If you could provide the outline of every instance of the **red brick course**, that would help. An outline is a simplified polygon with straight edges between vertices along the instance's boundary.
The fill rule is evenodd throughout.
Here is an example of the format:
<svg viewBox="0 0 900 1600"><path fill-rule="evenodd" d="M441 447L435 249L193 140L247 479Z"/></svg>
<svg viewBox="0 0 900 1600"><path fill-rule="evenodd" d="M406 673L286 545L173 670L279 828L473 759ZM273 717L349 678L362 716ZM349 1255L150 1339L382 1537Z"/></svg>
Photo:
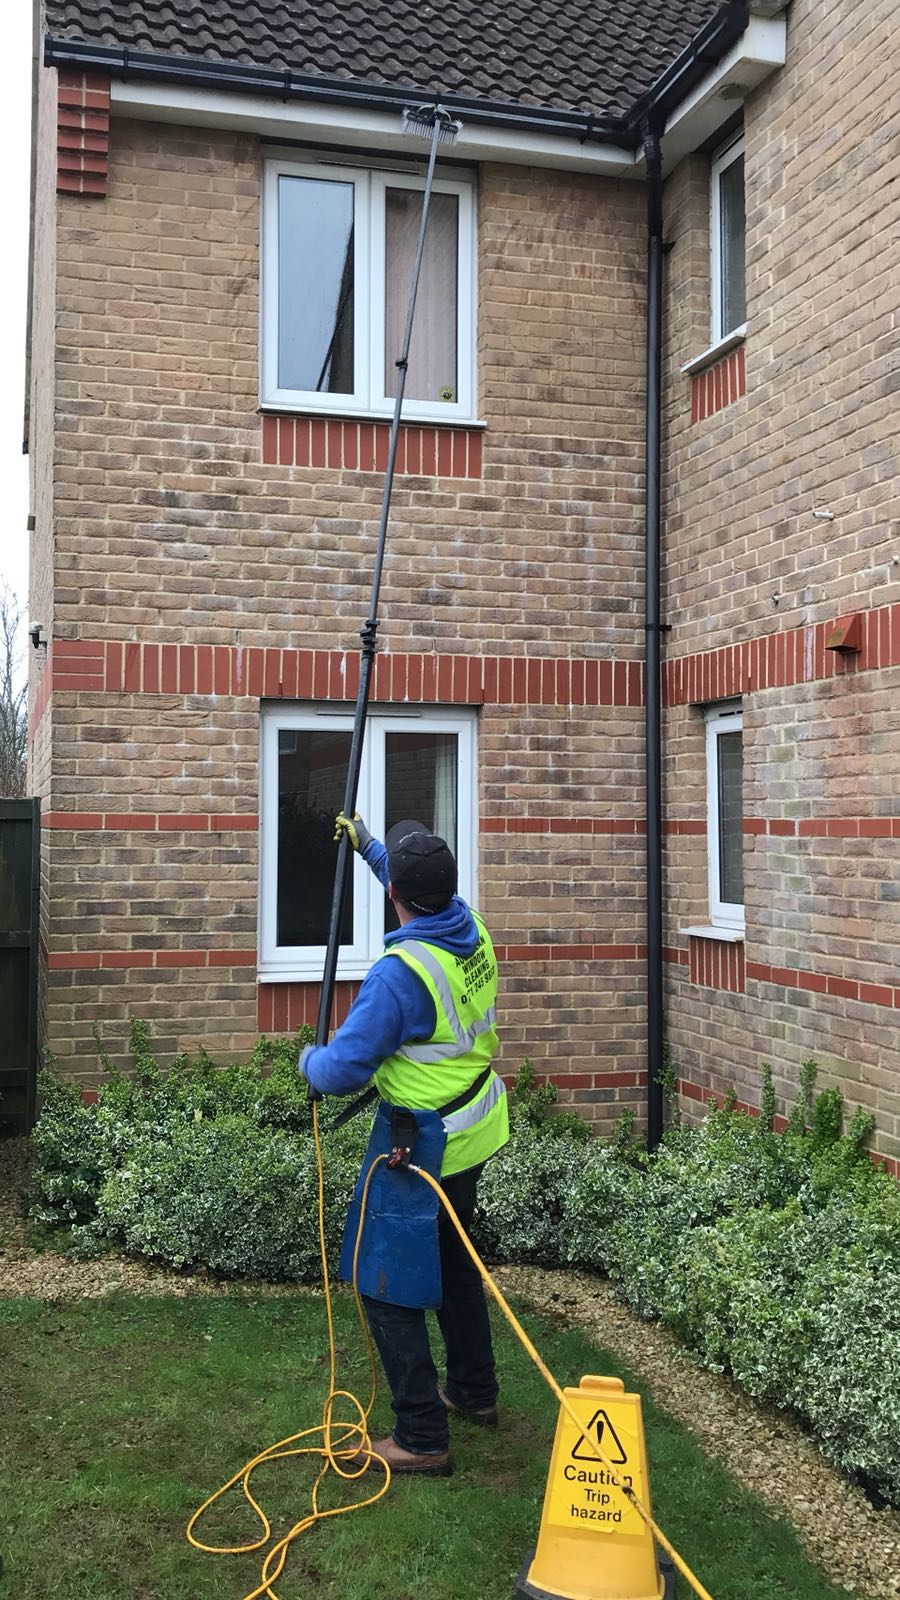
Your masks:
<svg viewBox="0 0 900 1600"><path fill-rule="evenodd" d="M690 981L700 986L743 994L745 987L745 957L743 943L690 936L688 950Z"/></svg>
<svg viewBox="0 0 900 1600"><path fill-rule="evenodd" d="M269 466L290 466L356 470L362 472L382 472L386 466L390 424L340 418L266 414L262 426L262 464ZM482 429L405 424L399 430L395 469L398 474L421 476L478 479L482 476Z"/></svg>
<svg viewBox="0 0 900 1600"><path fill-rule="evenodd" d="M862 611L863 645L859 653L847 655L826 648L825 639L831 625L824 622L752 638L714 650L670 658L663 666L663 693L666 706L712 703L749 693L844 676L900 665L900 603Z"/></svg>
<svg viewBox="0 0 900 1600"><path fill-rule="evenodd" d="M762 983L881 1006L900 1008L900 987L870 983L851 978L748 961L746 965L746 978Z"/></svg>
<svg viewBox="0 0 900 1600"><path fill-rule="evenodd" d="M92 690L117 692L225 694L308 699L353 699L357 691L359 659L355 652L207 645L57 639L49 650L31 723L31 738L52 690ZM383 652L376 660L372 698L420 703L641 706L643 702L643 665L637 661L508 656L427 655ZM751 639L718 650L672 658L663 665L663 693L666 706L710 703L758 691L823 680L900 665L900 603L864 612L864 649L849 656L825 649L826 622Z"/></svg>
<svg viewBox="0 0 900 1600"><path fill-rule="evenodd" d="M168 967L256 967L257 955L255 949L215 950L151 950L57 951L44 953L48 970L82 970L99 971L115 969L152 969Z"/></svg>
<svg viewBox="0 0 900 1600"><path fill-rule="evenodd" d="M41 827L47 829L77 831L99 831L175 832L186 831L198 832L254 831L258 829L258 816L253 813L236 813L232 815L219 813L181 812L152 813L136 812L114 813L63 811L46 811L41 815Z"/></svg>
<svg viewBox="0 0 900 1600"><path fill-rule="evenodd" d="M360 657L354 652L209 645L58 639L47 659L31 723L31 738L52 691L76 691L216 695L348 701L356 698ZM636 661L624 661L384 652L376 658L371 697L385 702L470 705L501 704L639 707L642 703L642 666Z"/></svg>
<svg viewBox="0 0 900 1600"><path fill-rule="evenodd" d="M58 82L57 123L57 192L102 198L107 194L110 108L109 79L95 74L80 72L60 72Z"/></svg>
<svg viewBox="0 0 900 1600"><path fill-rule="evenodd" d="M247 966L256 964L257 956L255 949L174 951L124 950L44 952L48 968L60 970L90 969L97 970L121 967L150 968L161 966ZM603 945L586 943L575 945L547 945L543 944L495 945L498 961L557 961L630 962L645 959L645 947L634 944L613 944ZM317 985L298 984L293 986L304 990ZM276 988L291 986L265 985Z"/></svg>
<svg viewBox="0 0 900 1600"><path fill-rule="evenodd" d="M739 347L691 378L691 423L699 423L746 395L746 367L744 346Z"/></svg>

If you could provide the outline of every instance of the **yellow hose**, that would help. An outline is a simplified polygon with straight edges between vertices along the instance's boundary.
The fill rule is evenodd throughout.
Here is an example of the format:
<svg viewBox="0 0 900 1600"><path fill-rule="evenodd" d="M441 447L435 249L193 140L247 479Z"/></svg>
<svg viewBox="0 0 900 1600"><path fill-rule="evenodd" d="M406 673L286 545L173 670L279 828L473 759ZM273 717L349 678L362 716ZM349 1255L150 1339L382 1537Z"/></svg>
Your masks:
<svg viewBox="0 0 900 1600"><path fill-rule="evenodd" d="M318 1455L322 1464L311 1491L311 1510L268 1549L262 1564L260 1583L245 1595L242 1600L279 1600L271 1584L282 1574L291 1542L317 1522L370 1506L385 1495L392 1479L388 1464L372 1450L367 1425L378 1387L375 1354L357 1286L357 1268L369 1187L375 1168L388 1157L380 1155L371 1163L363 1186L353 1257L352 1281L357 1313L367 1346L371 1380L369 1398L365 1408L350 1391L336 1389L336 1353L324 1223L324 1173L318 1124L317 1103L312 1103L312 1121L318 1183L318 1227L329 1349L329 1388L323 1407L322 1422L279 1441L253 1457L195 1511L186 1528L186 1538L193 1547L206 1553L236 1555L263 1549L271 1541L271 1524L250 1490L250 1475L263 1463L301 1455ZM479 1256L440 1184L425 1170L412 1164L409 1168L433 1189L485 1284L518 1339L565 1412L581 1432L582 1422L516 1317ZM194 1529L205 1512L238 1483L264 1531L255 1541L237 1546L208 1546L194 1537ZM624 1494L699 1600L713 1600L704 1587L599 1446L592 1439L592 1447L617 1488ZM319 1488L329 1469L347 1482L361 1478L375 1464L384 1476L374 1493L349 1505L323 1510L318 1505ZM346 1401L356 1414L357 1421L334 1421L332 1413L336 1401ZM320 1436L320 1443L299 1445L298 1441Z"/></svg>
<svg viewBox="0 0 900 1600"><path fill-rule="evenodd" d="M377 1391L377 1372L374 1349L356 1283L356 1269L369 1184L377 1162L370 1167L363 1189L353 1263L353 1283L357 1312L366 1343L370 1367L370 1394L365 1408L351 1392L336 1388L336 1355L331 1290L328 1268L324 1216L324 1174L316 1105L313 1101L312 1112L318 1191L318 1230L326 1312L329 1359L329 1384L320 1424L304 1429L273 1444L248 1461L195 1511L186 1527L186 1538L193 1547L206 1553L229 1555L245 1554L267 1547L272 1536L271 1524L250 1490L250 1477L260 1465L293 1456L310 1455L320 1457L321 1465L311 1491L311 1510L268 1549L262 1564L260 1583L245 1595L242 1600L256 1600L262 1596L278 1600L272 1585L283 1571L289 1547L298 1536L318 1522L364 1508L382 1498L392 1480L388 1463L372 1452L367 1424ZM238 1483L263 1530L257 1540L236 1546L216 1546L203 1543L193 1535L198 1522L207 1511ZM332 1509L321 1509L318 1504L319 1488L329 1469L345 1481L360 1478L374 1465L383 1476L375 1492L353 1503ZM336 1401L346 1401L356 1414L356 1421L334 1421L333 1410ZM317 1443L298 1444L305 1439L317 1439ZM361 1466L355 1463L361 1455L366 1457Z"/></svg>

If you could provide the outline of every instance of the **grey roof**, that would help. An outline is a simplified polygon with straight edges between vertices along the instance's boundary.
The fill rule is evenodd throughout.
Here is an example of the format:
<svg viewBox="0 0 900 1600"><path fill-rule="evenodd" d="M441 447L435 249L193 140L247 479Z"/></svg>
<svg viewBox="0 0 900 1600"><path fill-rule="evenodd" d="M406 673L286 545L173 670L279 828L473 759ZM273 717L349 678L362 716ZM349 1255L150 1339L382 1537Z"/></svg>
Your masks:
<svg viewBox="0 0 900 1600"><path fill-rule="evenodd" d="M415 87L424 91L599 114L626 112L720 8L717 0L46 0L46 34L52 39L267 67L382 86Z"/></svg>

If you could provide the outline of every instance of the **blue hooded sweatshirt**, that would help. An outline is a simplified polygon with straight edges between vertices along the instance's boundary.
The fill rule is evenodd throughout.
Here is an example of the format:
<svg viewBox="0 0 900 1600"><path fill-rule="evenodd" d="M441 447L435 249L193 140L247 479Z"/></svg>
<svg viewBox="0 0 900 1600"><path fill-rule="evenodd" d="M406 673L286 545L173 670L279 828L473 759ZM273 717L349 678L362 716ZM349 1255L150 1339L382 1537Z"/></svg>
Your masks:
<svg viewBox="0 0 900 1600"><path fill-rule="evenodd" d="M342 1025L327 1045L306 1047L298 1064L311 1086L323 1094L342 1096L362 1090L382 1063L402 1045L431 1038L436 1024L435 1005L423 981L405 962L381 956L371 968ZM473 954L479 937L470 909L462 897L454 896L445 911L415 918L385 937L386 948L416 938L434 944L459 957ZM362 853L365 861L386 890L389 880L387 853L383 844L373 839Z"/></svg>

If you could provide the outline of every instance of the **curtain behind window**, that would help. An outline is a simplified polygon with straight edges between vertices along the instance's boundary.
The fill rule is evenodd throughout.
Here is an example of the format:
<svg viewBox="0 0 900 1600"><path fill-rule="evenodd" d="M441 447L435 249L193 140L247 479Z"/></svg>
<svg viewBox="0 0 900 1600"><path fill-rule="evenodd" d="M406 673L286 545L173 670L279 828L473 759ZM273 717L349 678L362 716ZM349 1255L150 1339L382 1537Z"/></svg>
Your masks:
<svg viewBox="0 0 900 1600"><path fill-rule="evenodd" d="M457 400L458 198L454 195L433 192L425 241L405 395L410 399L436 402ZM385 395L395 396L397 373L395 362L401 350L407 310L409 288L423 198L419 190L388 188L386 192Z"/></svg>

